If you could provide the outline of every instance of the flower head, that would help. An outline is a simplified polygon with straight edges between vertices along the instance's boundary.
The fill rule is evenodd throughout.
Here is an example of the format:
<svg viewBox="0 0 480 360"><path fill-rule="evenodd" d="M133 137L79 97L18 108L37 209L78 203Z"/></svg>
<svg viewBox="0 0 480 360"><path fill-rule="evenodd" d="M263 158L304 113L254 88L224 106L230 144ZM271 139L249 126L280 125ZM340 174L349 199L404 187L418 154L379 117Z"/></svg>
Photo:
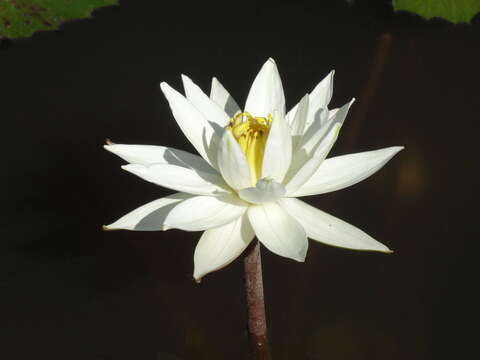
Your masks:
<svg viewBox="0 0 480 360"><path fill-rule="evenodd" d="M286 114L283 88L275 62L270 58L263 66L252 85L243 112L217 79L213 77L210 98L186 76L182 76L185 92L185 97L165 83L160 84L178 125L201 156L176 149L161 146L109 144L104 147L128 162L122 168L150 182L177 191L172 195L153 201L130 212L105 228L145 231L165 230L175 228L190 231L204 231L196 247L194 257L194 279L199 280L208 273L224 267L241 254L255 236L273 253L299 261L304 261L308 247L308 238L330 245L359 250L390 252L388 248L359 229L295 198L335 191L352 185L366 178L378 170L403 147L391 147L378 150L326 158L335 141L353 100L338 109L328 110L333 88L333 71Z"/></svg>

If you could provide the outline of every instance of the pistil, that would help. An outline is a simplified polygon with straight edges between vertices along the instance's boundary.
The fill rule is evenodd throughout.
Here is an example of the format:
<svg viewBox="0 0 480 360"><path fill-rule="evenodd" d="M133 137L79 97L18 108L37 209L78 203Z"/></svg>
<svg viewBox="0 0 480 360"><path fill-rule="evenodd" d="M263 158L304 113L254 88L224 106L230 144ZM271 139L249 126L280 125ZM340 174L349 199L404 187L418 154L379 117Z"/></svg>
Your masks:
<svg viewBox="0 0 480 360"><path fill-rule="evenodd" d="M266 143L273 119L269 113L267 118L261 117L254 117L248 112L240 113L230 120L230 123L227 127L239 144L247 159L250 170L250 174L252 186L255 186L257 182L261 177L263 158Z"/></svg>

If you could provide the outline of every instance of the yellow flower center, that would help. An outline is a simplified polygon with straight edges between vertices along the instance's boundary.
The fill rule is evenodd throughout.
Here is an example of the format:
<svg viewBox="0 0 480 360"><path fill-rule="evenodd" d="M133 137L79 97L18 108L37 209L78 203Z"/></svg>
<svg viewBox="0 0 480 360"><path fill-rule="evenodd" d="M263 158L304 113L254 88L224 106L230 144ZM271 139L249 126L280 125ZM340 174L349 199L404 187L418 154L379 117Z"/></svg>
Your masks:
<svg viewBox="0 0 480 360"><path fill-rule="evenodd" d="M230 120L230 123L227 127L239 144L247 159L250 170L250 174L252 186L256 186L257 180L261 178L262 165L265 147L272 122L272 117L269 113L267 118L259 117L254 117L247 112L240 113Z"/></svg>

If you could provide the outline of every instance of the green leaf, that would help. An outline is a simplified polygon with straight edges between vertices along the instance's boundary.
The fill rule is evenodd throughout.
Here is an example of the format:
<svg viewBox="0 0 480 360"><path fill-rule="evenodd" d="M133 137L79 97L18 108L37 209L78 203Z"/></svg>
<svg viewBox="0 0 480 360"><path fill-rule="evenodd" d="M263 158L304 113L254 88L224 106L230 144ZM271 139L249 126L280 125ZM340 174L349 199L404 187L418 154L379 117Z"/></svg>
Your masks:
<svg viewBox="0 0 480 360"><path fill-rule="evenodd" d="M90 17L91 13L95 8L110 5L115 5L118 0L0 0L0 37L18 38L31 36L36 30L53 30L58 28L60 24L68 20L73 19Z"/></svg>
<svg viewBox="0 0 480 360"><path fill-rule="evenodd" d="M418 14L427 19L437 17L445 19L453 23L465 22L470 23L473 17L480 12L480 0L393 0L393 6L396 11L403 10L409 11Z"/></svg>

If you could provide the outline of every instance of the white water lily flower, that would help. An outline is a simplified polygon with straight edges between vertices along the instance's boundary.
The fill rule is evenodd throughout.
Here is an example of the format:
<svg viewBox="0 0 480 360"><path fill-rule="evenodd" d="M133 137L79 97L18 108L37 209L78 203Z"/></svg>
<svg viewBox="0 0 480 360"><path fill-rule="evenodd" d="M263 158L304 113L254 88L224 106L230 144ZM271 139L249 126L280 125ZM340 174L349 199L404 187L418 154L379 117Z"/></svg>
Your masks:
<svg viewBox="0 0 480 360"><path fill-rule="evenodd" d="M388 248L359 229L295 198L339 190L361 181L374 173L404 147L395 146L378 150L327 158L353 100L338 109L328 110L333 88L333 71L324 79L286 115L284 92L275 62L270 58L263 66L252 85L243 112L217 79L213 77L210 98L186 76L182 76L186 95L184 96L165 83L160 84L178 125L201 156L162 146L110 144L104 148L129 162L122 168L148 181L179 192L151 202L138 208L104 228L108 230L121 229L144 231L165 230L175 228L190 231L204 231L196 247L194 257L194 278L198 281L206 274L224 267L240 255L255 236L267 248L275 254L303 262L308 248L308 238L330 245L352 249L391 252Z"/></svg>

